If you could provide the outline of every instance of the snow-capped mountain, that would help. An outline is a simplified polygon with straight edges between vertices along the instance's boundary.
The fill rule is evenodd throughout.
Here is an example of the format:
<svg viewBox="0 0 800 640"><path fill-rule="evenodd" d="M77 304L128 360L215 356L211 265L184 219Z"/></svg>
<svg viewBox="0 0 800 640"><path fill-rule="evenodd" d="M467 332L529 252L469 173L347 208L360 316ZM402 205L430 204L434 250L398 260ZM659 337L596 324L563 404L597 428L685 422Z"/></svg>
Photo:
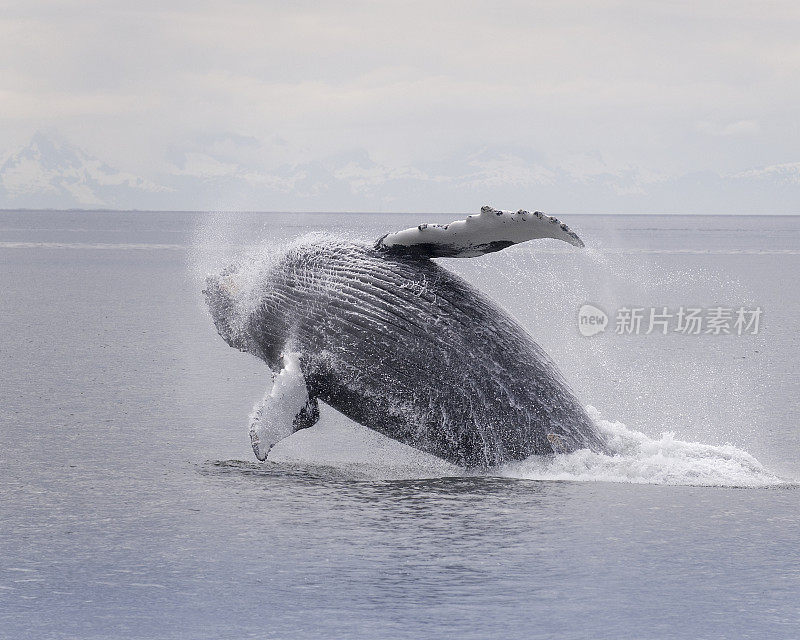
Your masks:
<svg viewBox="0 0 800 640"><path fill-rule="evenodd" d="M157 204L157 196L170 189L131 174L119 171L67 143L42 133L36 133L26 146L6 159L0 168L0 208L143 208L149 203Z"/></svg>
<svg viewBox="0 0 800 640"><path fill-rule="evenodd" d="M779 164L725 175L710 171L667 177L636 167L609 167L599 154L574 158L555 166L530 149L493 146L468 149L436 161L393 167L375 162L363 148L299 164L287 164L269 169L252 165L259 159L251 154L250 163L235 153L222 154L209 147L176 154L168 171L149 180L115 169L75 147L40 133L0 166L0 208L109 208L132 209L299 211L472 211L485 202L508 208L534 208L557 214L572 212L625 213L800 213L800 163Z"/></svg>

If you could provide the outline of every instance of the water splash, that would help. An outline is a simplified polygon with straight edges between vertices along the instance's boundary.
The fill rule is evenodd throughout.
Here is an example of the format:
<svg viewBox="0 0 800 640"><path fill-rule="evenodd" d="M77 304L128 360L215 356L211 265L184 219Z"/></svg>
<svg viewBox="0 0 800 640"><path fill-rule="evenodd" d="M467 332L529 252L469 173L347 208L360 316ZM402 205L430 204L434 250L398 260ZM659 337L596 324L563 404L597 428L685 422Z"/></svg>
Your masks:
<svg viewBox="0 0 800 640"><path fill-rule="evenodd" d="M268 468L299 469L314 469L326 476L336 470L334 475L366 480L415 479L454 477L475 477L554 481L758 488L795 485L795 481L775 475L744 450L731 445L712 445L680 440L671 432L652 438L619 422L602 419L596 408L590 406L586 409L598 426L608 436L613 455L596 454L587 449L568 454L545 456L534 455L522 461L509 463L481 472L459 468L438 458L395 441L350 420L331 407L320 403L321 417L316 426L298 432L277 444L269 456Z"/></svg>
<svg viewBox="0 0 800 640"><path fill-rule="evenodd" d="M665 432L658 438L652 438L621 423L602 419L598 410L590 405L587 410L600 429L608 436L613 454L607 455L592 452L587 449L564 455L550 456L532 456L523 461L503 465L497 471L504 477L544 480L596 481L643 484L737 487L766 487L790 484L788 480L778 477L769 471L747 452L731 445L710 445L676 439L674 432Z"/></svg>

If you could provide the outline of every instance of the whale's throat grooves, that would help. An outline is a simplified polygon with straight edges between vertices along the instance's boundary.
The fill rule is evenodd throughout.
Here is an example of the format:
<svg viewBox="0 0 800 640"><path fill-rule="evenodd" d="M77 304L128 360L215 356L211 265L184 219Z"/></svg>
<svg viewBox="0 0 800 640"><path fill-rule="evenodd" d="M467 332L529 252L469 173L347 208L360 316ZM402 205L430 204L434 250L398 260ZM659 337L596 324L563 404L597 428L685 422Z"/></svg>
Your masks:
<svg viewBox="0 0 800 640"><path fill-rule="evenodd" d="M328 240L295 246L268 273L259 305L250 314L247 330L263 358L272 366L286 349L298 352L310 394L323 400L352 419L407 444L464 466L484 467L533 455L582 448L604 449L597 430L544 352L508 314L456 275L429 260L399 258L363 245Z"/></svg>

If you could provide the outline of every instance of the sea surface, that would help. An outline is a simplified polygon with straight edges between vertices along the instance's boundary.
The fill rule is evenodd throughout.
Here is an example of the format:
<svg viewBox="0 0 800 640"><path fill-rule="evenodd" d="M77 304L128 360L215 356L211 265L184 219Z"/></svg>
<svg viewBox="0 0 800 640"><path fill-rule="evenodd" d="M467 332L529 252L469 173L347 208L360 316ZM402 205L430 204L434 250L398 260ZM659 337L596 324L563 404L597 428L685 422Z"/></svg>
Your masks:
<svg viewBox="0 0 800 640"><path fill-rule="evenodd" d="M264 363L228 347L216 334L200 295L204 276L234 260L266 261L295 237L314 232L365 241L423 222L450 222L462 215L378 214L297 214L51 211L0 214L0 638L800 638L800 336L800 217L562 216L588 245L583 251L556 241L529 242L482 258L441 261L502 305L542 345L617 448L615 456L580 454L531 459L482 473L461 470L387 439L324 407L320 424L277 445L266 464L255 461L247 435L248 413L272 382ZM680 309L760 312L758 329L685 333L675 330ZM606 331L586 337L578 329L578 311L587 303L607 313ZM639 330L626 326L624 309L642 310ZM648 331L651 312L667 322Z"/></svg>

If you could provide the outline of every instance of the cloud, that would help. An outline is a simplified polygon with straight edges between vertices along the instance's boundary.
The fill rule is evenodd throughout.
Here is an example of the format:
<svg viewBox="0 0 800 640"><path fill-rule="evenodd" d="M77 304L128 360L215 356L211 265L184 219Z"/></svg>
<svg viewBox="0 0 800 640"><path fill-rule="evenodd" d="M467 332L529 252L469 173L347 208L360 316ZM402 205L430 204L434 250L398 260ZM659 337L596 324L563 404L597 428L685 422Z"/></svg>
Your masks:
<svg viewBox="0 0 800 640"><path fill-rule="evenodd" d="M752 120L741 120L724 124L714 123L705 121L697 123L697 130L710 135L727 137L728 136L750 136L757 135L761 130L760 124L756 121Z"/></svg>
<svg viewBox="0 0 800 640"><path fill-rule="evenodd" d="M800 5L779 1L757 6L747 2L566 1L561 3L407 1L322 3L314 2L151 2L34 0L7 8L0 19L0 140L8 155L34 131L49 126L108 163L149 179L173 170L215 177L238 174L256 182L284 167L310 163L354 149L364 149L384 167L439 177L460 175L454 160L462 149L523 147L538 160L493 157L491 166L474 166L488 187L510 181L520 185L544 184L554 167L567 167L573 159L602 152L602 167L581 169L587 175L679 176L707 170L728 174L799 160L800 124L796 106L800 101ZM379 184L381 170L360 168L360 190ZM427 165L442 159L452 164L432 174Z"/></svg>

